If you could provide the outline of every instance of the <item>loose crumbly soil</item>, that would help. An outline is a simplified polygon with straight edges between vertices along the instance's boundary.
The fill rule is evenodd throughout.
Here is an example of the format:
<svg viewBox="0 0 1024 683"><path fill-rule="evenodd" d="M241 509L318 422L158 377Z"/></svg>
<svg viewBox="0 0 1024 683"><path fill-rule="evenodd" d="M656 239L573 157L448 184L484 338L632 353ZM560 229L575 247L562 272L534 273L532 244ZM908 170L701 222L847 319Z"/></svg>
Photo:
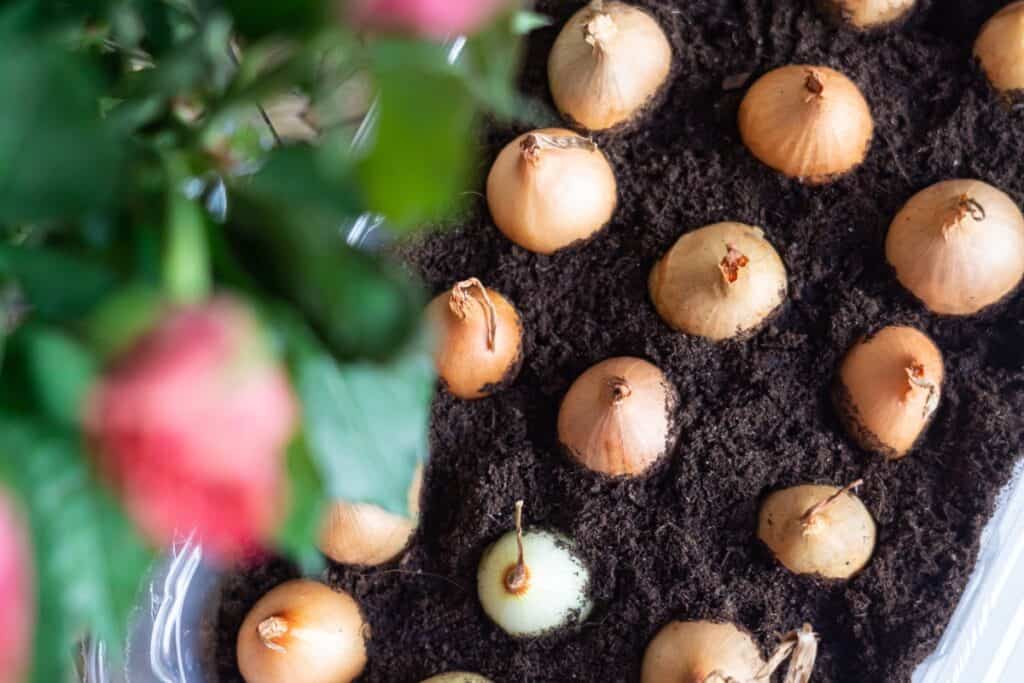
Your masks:
<svg viewBox="0 0 1024 683"><path fill-rule="evenodd" d="M468 403L440 393L435 402L421 527L410 550L396 564L375 569L332 567L325 577L360 600L373 630L364 682L411 683L448 668L478 671L499 682L638 681L643 649L658 629L671 619L733 620L751 631L768 651L779 634L810 621L822 636L816 683L910 682L913 669L934 650L972 571L982 529L1022 450L1024 399L1024 295L970 320L932 316L899 286L884 258L884 237L892 216L913 193L941 179L972 176L996 185L1024 204L1024 110L1007 104L990 90L971 57L971 44L982 22L1006 1L925 0L911 20L893 31L867 35L832 26L808 0L636 0L655 14L672 40L676 63L669 87L642 121L596 138L618 173L619 207L609 228L588 244L549 257L514 247L492 226L482 196L459 226L408 250L408 259L435 293L470 275L507 295L524 316L526 355L518 380L493 398ZM658 318L647 296L646 275L682 232L725 219L763 226L789 270L790 299L764 331L744 341L716 345L673 332ZM766 70L789 63L821 63L840 69L862 86L876 118L876 133L868 159L853 174L825 187L805 187L760 165L741 145L735 117L746 83ZM642 356L661 366L679 391L680 441L665 461L641 480L613 481L577 468L559 451L554 434L559 401L574 378L592 364L614 355ZM900 462L886 462L861 450L844 434L830 402L830 387L840 355L860 336L889 323L912 324L930 334L945 354L947 377L937 415L916 452ZM524 498L529 522L567 532L592 570L596 610L581 629L530 641L512 640L487 620L475 596L475 572L482 550L510 527L514 500ZM879 524L877 552L865 571L845 584L790 575L755 538L758 501L775 488L810 482L841 484L864 477L860 494ZM222 683L241 681L234 663L234 635L248 607L272 584L293 572L281 564L231 578L217 620L217 667ZM533 35L521 85L552 124L544 65L558 26L582 3L545 0L538 7L557 23ZM488 165L502 145L524 129L492 124L485 135L476 189L482 192Z"/></svg>

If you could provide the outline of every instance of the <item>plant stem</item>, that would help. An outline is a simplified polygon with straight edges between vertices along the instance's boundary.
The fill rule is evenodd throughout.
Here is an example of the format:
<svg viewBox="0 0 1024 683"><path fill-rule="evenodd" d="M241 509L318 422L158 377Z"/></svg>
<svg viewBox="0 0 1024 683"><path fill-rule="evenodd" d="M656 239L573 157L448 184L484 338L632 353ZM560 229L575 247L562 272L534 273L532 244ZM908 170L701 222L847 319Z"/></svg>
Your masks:
<svg viewBox="0 0 1024 683"><path fill-rule="evenodd" d="M528 585L529 574L525 561L522 522L522 512L524 501L520 500L515 503L514 517L518 554L517 561L513 568L505 576L505 587L510 593L517 594L524 592Z"/></svg>

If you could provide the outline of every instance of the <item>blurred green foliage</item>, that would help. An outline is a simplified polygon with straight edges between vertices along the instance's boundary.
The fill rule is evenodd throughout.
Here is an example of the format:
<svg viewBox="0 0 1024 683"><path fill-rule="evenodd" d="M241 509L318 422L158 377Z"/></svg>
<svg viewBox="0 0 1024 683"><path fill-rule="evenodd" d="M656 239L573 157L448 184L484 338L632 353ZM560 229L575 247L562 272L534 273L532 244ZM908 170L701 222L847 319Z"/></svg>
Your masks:
<svg viewBox="0 0 1024 683"><path fill-rule="evenodd" d="M514 118L525 110L513 85L521 34L544 23L536 14L510 13L455 48L402 36L362 36L341 23L330 0L16 0L0 5L0 283L0 482L17 495L28 513L37 561L39 610L33 683L66 681L74 642L88 633L104 639L115 654L124 637L127 617L152 556L94 473L80 430L84 401L95 379L171 305L198 301L219 288L247 297L265 320L303 404L304 428L286 453L292 507L276 538L278 548L312 569L321 560L314 545L321 509L333 497L372 502L403 514L413 469L426 455L426 432L434 376L420 317L425 293L403 268L346 240L353 221L370 210L386 219L384 240L399 239L457 210L475 160L476 124L487 114ZM271 104L283 96L313 112L308 120L273 120ZM376 125L355 135L370 100ZM290 140L290 132L315 128L317 139Z"/></svg>

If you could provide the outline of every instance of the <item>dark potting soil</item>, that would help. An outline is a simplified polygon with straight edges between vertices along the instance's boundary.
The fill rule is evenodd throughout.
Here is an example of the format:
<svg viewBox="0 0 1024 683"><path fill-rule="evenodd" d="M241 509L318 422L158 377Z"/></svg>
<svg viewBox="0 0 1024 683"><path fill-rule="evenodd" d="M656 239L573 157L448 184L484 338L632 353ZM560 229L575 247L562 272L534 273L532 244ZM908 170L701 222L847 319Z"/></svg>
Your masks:
<svg viewBox="0 0 1024 683"><path fill-rule="evenodd" d="M659 103L635 126L595 137L617 171L620 204L611 226L589 244L551 256L534 255L511 244L492 226L482 197L461 224L410 249L407 257L435 292L475 275L517 304L525 325L526 356L518 380L493 398L467 403L440 392L434 404L422 523L411 549L396 563L382 568L330 568L326 579L359 599L373 630L364 682L411 683L449 668L478 671L497 681L637 681L644 648L658 629L671 619L733 620L751 631L767 652L781 633L810 621L823 638L813 681L821 683L908 682L916 665L935 649L972 571L982 531L1022 449L1024 398L1024 295L970 320L930 315L900 287L884 259L883 240L892 216L913 193L944 178L975 177L996 185L1024 204L1024 113L993 94L971 59L971 45L984 19L1007 2L995 0L925 0L909 23L891 32L866 36L828 24L810 2L795 0L636 0L655 14L675 46L675 74ZM653 263L683 232L724 219L762 225L789 270L790 297L780 314L752 339L716 345L671 331L657 316L647 296L646 278ZM781 177L753 159L740 142L735 119L744 84L768 69L789 63L819 63L838 68L862 86L874 113L877 130L868 159L855 173L826 187L807 187ZM642 356L663 368L679 392L680 442L665 461L644 478L618 482L577 468L559 451L554 433L559 401L574 378L592 364L616 354ZM930 334L945 354L947 375L939 411L917 450L903 461L889 462L861 450L843 433L828 394L840 355L860 336L891 323L914 325ZM475 572L482 550L510 527L513 502L521 497L529 522L566 531L592 570L596 610L581 629L526 641L512 640L488 620L475 597ZM755 537L758 502L773 489L808 482L842 484L864 477L860 495L878 522L878 548L867 569L846 584L793 576L777 564ZM242 616L270 584L292 572L277 566L233 577L218 617L218 670L223 683L239 681L232 644ZM521 86L549 111L545 63L558 27L582 2L539 2L557 24L533 35ZM485 137L477 190L499 148L523 129L492 125Z"/></svg>

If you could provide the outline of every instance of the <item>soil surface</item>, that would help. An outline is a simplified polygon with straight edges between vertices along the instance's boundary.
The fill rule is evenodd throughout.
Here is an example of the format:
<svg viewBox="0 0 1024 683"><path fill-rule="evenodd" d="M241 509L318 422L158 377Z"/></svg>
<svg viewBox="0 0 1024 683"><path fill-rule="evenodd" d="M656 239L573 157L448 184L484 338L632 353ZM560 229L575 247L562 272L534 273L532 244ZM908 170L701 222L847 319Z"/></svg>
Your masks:
<svg viewBox="0 0 1024 683"><path fill-rule="evenodd" d="M995 96L972 61L971 44L985 18L1007 3L993 0L925 0L903 27L871 36L833 26L812 3L798 0L636 0L655 15L671 38L676 59L671 83L645 117L625 129L595 136L617 172L620 205L609 228L587 244L552 256L538 256L512 245L492 226L482 197L461 224L410 249L408 259L435 292L472 275L505 294L520 309L525 327L525 360L517 381L493 398L467 403L440 392L435 402L421 527L409 552L383 569L331 567L326 579L357 596L373 628L364 682L411 683L448 668L478 671L499 682L637 681L645 645L671 619L732 620L750 630L768 653L779 634L810 621L822 638L815 683L909 682L915 666L934 650L974 567L981 531L1022 450L1024 399L1024 295L972 319L932 316L899 286L883 255L889 220L913 193L944 178L985 179L1024 203L1024 112ZM658 318L647 296L646 277L655 260L685 231L726 219L761 225L789 268L790 298L778 316L752 338L717 345L674 332ZM779 176L753 159L740 142L735 115L746 84L768 69L790 63L826 64L847 73L866 92L877 126L868 159L855 173L825 187L807 187ZM679 391L679 444L648 477L613 481L576 467L557 448L555 429L559 401L575 377L596 362L618 354L645 357L663 369ZM939 409L919 448L903 461L889 462L863 451L845 436L830 402L830 387L841 354L861 336L893 322L926 330L944 352L947 374ZM475 572L482 550L510 527L513 502L522 497L528 522L561 530L573 538L592 573L596 609L581 629L526 641L512 640L488 620L475 597ZM860 495L879 524L877 552L865 570L846 584L790 575L755 538L758 501L776 488L809 482L842 484L864 477ZM219 614L218 671L224 683L241 681L234 664L234 636L247 608L272 584L293 572L282 564L233 577ZM538 2L557 22L532 37L521 86L537 100L538 123L554 123L546 80L546 55L560 25L582 2ZM497 150L524 129L492 124L484 136L477 191Z"/></svg>

